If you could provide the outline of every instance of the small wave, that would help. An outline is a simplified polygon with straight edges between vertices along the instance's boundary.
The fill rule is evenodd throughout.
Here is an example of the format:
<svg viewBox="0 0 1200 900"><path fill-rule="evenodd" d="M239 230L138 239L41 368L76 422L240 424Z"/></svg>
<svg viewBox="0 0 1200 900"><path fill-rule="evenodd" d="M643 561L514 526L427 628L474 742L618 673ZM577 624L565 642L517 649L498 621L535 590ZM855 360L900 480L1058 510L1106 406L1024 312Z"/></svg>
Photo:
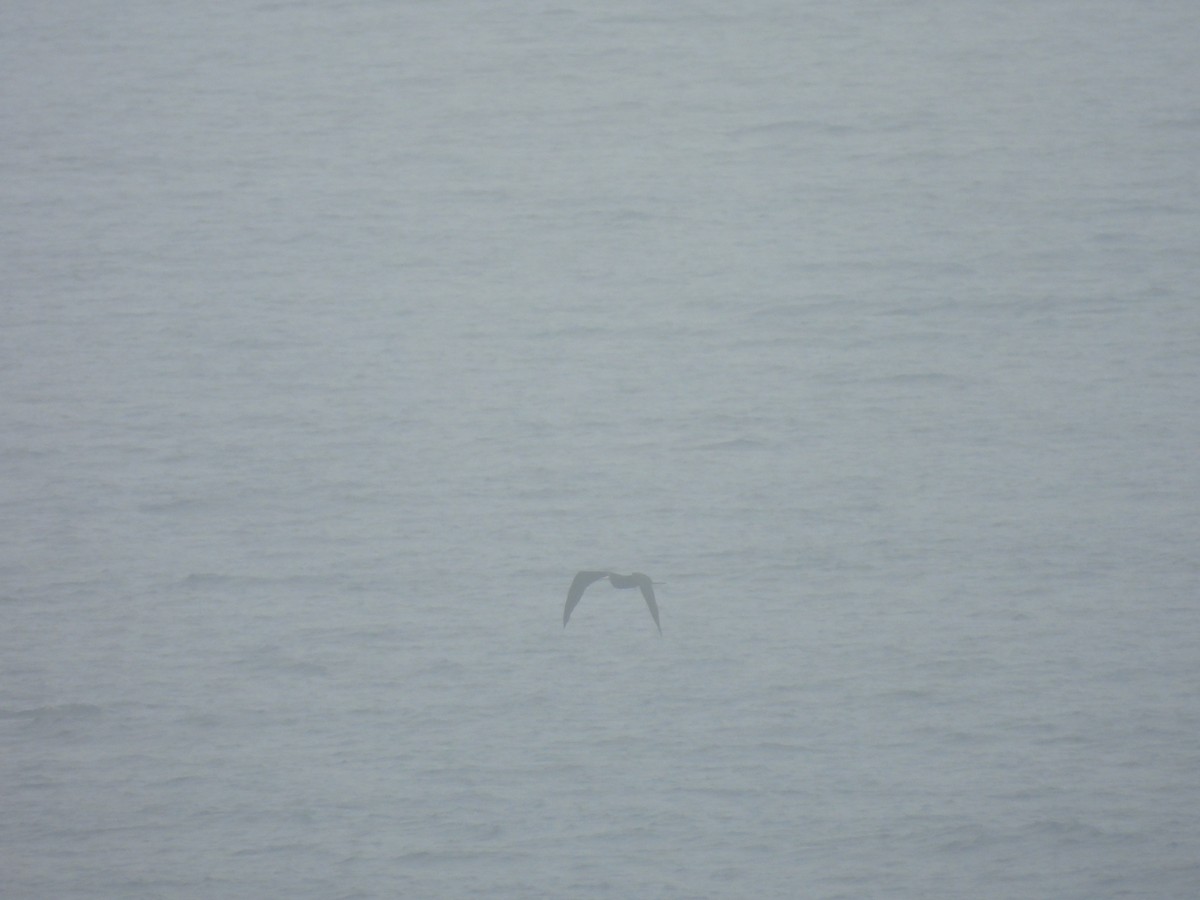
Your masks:
<svg viewBox="0 0 1200 900"><path fill-rule="evenodd" d="M90 704L80 703L63 704L14 710L0 709L0 719L21 719L42 722L59 722L89 719L99 716L103 712L101 708Z"/></svg>
<svg viewBox="0 0 1200 900"><path fill-rule="evenodd" d="M907 702L917 702L924 703L930 700L931 692L923 690L910 688L895 688L880 692L877 696L881 701L886 703Z"/></svg>
<svg viewBox="0 0 1200 900"><path fill-rule="evenodd" d="M762 753L791 757L814 752L813 748L809 745L776 740L766 740L758 743L757 748Z"/></svg>
<svg viewBox="0 0 1200 900"><path fill-rule="evenodd" d="M737 438L696 445L693 449L707 451L741 451L765 449L766 445L764 442L748 438Z"/></svg>
<svg viewBox="0 0 1200 900"><path fill-rule="evenodd" d="M271 577L256 575L200 572L190 574L176 582L178 586L193 589L211 590L226 589L233 587L262 587L266 586L299 587L317 586L324 587L343 587L353 584L353 580L341 575L315 575L297 574Z"/></svg>
<svg viewBox="0 0 1200 900"><path fill-rule="evenodd" d="M328 676L329 672L325 666L318 663L298 660L277 659L279 660L261 660L250 664L261 670L308 677L323 677Z"/></svg>
<svg viewBox="0 0 1200 900"><path fill-rule="evenodd" d="M199 509L203 505L201 501L191 497L176 497L146 502L139 505L139 511L145 513L174 513L194 509Z"/></svg>
<svg viewBox="0 0 1200 900"><path fill-rule="evenodd" d="M327 677L330 671L322 664L280 653L274 645L264 645L252 651L240 661L240 665L262 672L272 672L309 677Z"/></svg>
<svg viewBox="0 0 1200 900"><path fill-rule="evenodd" d="M310 853L317 849L313 844L306 842L286 842L288 843L269 844L235 850L233 854L235 857L250 856L260 856L285 853L289 854L302 853Z"/></svg>
<svg viewBox="0 0 1200 900"><path fill-rule="evenodd" d="M587 325L572 325L538 332L532 336L537 339L548 339L557 340L565 338L574 338L589 339L613 335L618 332L615 328L605 326Z"/></svg>
<svg viewBox="0 0 1200 900"><path fill-rule="evenodd" d="M905 385L909 384L918 385L960 385L965 384L965 380L958 376L942 372L930 371L923 372L912 372L867 378L861 379L866 383L875 383Z"/></svg>
<svg viewBox="0 0 1200 900"><path fill-rule="evenodd" d="M188 575L179 582L182 586L208 588L222 587L254 580L245 577L211 573L194 573Z"/></svg>
<svg viewBox="0 0 1200 900"><path fill-rule="evenodd" d="M768 136L768 137L783 136L792 136L802 134L828 131L829 127L827 123L810 119L789 119L762 123L741 128L735 130L730 134L736 138Z"/></svg>

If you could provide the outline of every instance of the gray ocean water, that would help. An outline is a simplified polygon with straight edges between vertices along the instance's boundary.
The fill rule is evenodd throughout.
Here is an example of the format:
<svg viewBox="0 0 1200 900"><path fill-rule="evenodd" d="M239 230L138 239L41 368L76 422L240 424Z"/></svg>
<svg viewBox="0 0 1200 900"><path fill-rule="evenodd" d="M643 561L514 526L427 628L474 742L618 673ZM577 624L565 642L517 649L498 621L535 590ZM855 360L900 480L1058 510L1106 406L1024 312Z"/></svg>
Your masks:
<svg viewBox="0 0 1200 900"><path fill-rule="evenodd" d="M7 898L434 897L1192 898L1200 881L1200 101L1200 8L1191 2L648 2L72 2L8 1L0 17L0 833L0 894ZM661 639L638 594L591 587L564 631L561 606L573 574L584 567L649 572L660 583Z"/></svg>

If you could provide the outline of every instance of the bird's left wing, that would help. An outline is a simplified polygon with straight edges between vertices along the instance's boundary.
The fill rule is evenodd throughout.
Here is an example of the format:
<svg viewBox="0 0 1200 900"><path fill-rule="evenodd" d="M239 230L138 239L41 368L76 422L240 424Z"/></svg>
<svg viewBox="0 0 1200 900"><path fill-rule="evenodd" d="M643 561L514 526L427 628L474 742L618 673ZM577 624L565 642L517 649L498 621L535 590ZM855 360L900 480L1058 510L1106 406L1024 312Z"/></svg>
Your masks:
<svg viewBox="0 0 1200 900"><path fill-rule="evenodd" d="M578 603L587 587L594 582L608 576L608 571L580 571L574 578L569 590L563 612L563 626L565 627L573 610Z"/></svg>

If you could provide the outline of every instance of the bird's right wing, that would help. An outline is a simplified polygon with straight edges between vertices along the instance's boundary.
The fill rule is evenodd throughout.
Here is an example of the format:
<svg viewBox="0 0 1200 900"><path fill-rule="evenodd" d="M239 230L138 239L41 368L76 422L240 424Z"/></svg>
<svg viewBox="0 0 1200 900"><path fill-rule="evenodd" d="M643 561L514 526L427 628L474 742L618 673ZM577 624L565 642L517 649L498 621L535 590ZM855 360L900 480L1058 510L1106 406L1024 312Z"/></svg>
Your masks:
<svg viewBox="0 0 1200 900"><path fill-rule="evenodd" d="M573 610L580 600L586 588L592 583L609 575L608 571L580 571L574 578L569 590L563 612L563 626L565 627Z"/></svg>
<svg viewBox="0 0 1200 900"><path fill-rule="evenodd" d="M655 597L653 590L653 583L649 577L640 573L634 573L633 577L637 579L638 585L643 595L653 619L661 635L662 631L659 619L659 612Z"/></svg>

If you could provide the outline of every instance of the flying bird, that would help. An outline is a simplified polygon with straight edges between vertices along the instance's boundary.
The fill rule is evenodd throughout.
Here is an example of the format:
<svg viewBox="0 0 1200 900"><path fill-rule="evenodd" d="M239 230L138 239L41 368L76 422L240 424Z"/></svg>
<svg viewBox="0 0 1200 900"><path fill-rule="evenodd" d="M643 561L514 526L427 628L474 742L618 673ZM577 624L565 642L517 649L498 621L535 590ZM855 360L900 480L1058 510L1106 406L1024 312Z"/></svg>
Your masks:
<svg viewBox="0 0 1200 900"><path fill-rule="evenodd" d="M662 631L659 621L659 614L652 586L654 582L645 574L635 572L629 576L606 571L580 571L574 578L569 590L563 612L563 623L564 629L572 612L579 602L586 588L594 582L606 578L615 589L626 589L639 588L645 600L661 636Z"/></svg>

